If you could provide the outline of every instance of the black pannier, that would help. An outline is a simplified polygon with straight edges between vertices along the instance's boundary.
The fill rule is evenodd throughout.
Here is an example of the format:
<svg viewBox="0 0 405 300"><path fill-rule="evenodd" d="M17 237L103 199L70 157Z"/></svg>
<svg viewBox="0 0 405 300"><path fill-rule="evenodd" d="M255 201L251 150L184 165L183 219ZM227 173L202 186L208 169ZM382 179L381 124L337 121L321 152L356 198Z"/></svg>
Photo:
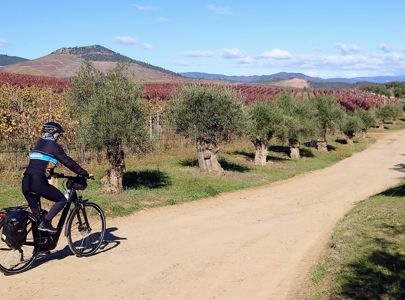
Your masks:
<svg viewBox="0 0 405 300"><path fill-rule="evenodd" d="M21 247L26 241L27 232L28 212L22 209L17 208L15 209L11 209L6 211L6 216L3 220L3 228L1 238L9 247L13 249L17 249Z"/></svg>

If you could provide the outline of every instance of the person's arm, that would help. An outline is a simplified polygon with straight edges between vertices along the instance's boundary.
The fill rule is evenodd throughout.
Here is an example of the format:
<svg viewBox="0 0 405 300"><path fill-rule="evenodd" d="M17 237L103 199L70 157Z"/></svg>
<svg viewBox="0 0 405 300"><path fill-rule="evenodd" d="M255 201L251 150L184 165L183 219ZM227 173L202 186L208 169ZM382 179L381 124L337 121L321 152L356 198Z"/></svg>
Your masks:
<svg viewBox="0 0 405 300"><path fill-rule="evenodd" d="M55 143L55 151L54 155L56 159L70 170L75 173L79 175L84 177L89 178L90 174L84 169L75 161L67 155L61 146Z"/></svg>

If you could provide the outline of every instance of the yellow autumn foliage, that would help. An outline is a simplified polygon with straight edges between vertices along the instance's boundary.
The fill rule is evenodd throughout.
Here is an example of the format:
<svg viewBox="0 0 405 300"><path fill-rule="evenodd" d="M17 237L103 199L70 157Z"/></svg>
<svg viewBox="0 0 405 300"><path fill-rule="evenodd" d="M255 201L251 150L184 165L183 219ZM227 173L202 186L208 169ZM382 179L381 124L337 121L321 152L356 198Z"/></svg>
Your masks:
<svg viewBox="0 0 405 300"><path fill-rule="evenodd" d="M74 134L75 125L78 121L68 117L66 101L63 93L54 92L50 89L33 86L22 88L10 85L4 85L0 87L0 147L12 149L30 149L40 135L42 124L49 121L55 121L60 122L67 132L66 137L69 141Z"/></svg>

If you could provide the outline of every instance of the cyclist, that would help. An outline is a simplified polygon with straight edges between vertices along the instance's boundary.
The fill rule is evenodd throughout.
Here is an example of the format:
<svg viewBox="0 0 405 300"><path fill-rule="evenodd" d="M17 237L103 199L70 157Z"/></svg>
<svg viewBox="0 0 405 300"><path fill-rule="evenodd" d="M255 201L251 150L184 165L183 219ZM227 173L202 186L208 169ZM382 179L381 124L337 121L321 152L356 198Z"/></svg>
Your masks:
<svg viewBox="0 0 405 300"><path fill-rule="evenodd" d="M55 203L48 212L42 219L38 229L42 231L53 233L57 231L52 225L51 221L56 214L63 209L67 200L61 191L49 184L47 179L51 176L58 162L60 162L73 172L86 178L90 178L93 176L84 169L65 153L62 147L57 142L60 137L65 131L60 124L56 122L48 122L43 125L41 133L42 136L36 144L29 157L29 164L24 173L22 184L22 191L33 213L38 216L40 215L39 201L41 196Z"/></svg>

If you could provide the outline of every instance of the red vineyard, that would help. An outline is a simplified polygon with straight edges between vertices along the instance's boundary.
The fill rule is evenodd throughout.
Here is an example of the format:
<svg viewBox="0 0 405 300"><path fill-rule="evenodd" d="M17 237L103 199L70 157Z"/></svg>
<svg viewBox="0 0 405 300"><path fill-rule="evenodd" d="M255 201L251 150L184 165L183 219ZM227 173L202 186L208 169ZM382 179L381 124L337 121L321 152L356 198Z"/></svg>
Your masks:
<svg viewBox="0 0 405 300"><path fill-rule="evenodd" d="M0 72L0 86L7 84L19 86L23 88L31 86L35 86L43 88L50 88L55 91L59 92L63 91L68 88L69 84L69 80L60 79L52 77L39 76L18 74L12 73Z"/></svg>
<svg viewBox="0 0 405 300"><path fill-rule="evenodd" d="M396 100L382 96L364 92L357 90L308 90L276 87L272 86L240 84L230 85L211 84L203 83L207 86L224 87L234 89L244 101L248 103L262 100L273 99L282 92L292 92L296 97L305 96L314 97L318 95L331 95L335 96L339 103L348 110L353 110L359 107L366 109L376 106L393 102ZM12 73L0 72L0 86L7 84L16 85L21 87L36 86L44 88L50 88L55 91L60 92L65 90L69 87L70 81L51 77L28 75L16 74ZM185 83L145 83L143 90L143 97L148 100L157 100L168 101L173 97L178 89L182 87Z"/></svg>
<svg viewBox="0 0 405 300"><path fill-rule="evenodd" d="M330 95L335 96L338 102L345 108L349 110L354 110L357 108L361 108L368 109L376 106L390 103L395 101L395 99L391 99L386 97L369 93L363 92L359 90L313 90L291 89L276 87L252 85L244 85L213 85L216 86L230 88L236 90L243 100L248 103L258 101L273 99L278 95L284 92L290 92L299 97L307 96L311 98L320 95ZM181 84L171 83L149 83L144 85L144 98L151 100L169 100L175 93L177 89L181 87Z"/></svg>

